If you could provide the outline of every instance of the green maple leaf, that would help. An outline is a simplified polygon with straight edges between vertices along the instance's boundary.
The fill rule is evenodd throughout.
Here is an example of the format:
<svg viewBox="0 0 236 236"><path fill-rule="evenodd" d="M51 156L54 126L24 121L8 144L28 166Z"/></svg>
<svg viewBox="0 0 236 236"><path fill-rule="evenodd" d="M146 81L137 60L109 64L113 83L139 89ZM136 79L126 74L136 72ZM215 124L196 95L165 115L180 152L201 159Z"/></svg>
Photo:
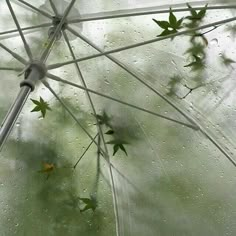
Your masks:
<svg viewBox="0 0 236 236"><path fill-rule="evenodd" d="M39 101L37 100L31 99L32 102L36 105L33 110L30 111L33 112L41 112L43 118L45 117L46 113L47 110L51 110L51 108L50 108L48 103L44 101L42 97L41 96Z"/></svg>
<svg viewBox="0 0 236 236"><path fill-rule="evenodd" d="M159 27L163 28L164 29L168 29L170 26L169 22L165 21L158 21L155 19L153 19L154 22L159 25Z"/></svg>
<svg viewBox="0 0 236 236"><path fill-rule="evenodd" d="M202 21L206 14L207 7L207 3L204 8L198 12L192 8L188 3L187 5L190 11L191 15L184 18L190 20L190 22L184 24L188 28L194 28L199 26L199 25Z"/></svg>
<svg viewBox="0 0 236 236"><path fill-rule="evenodd" d="M165 30L160 34L157 36L157 37L170 35L178 32L176 31L178 30L167 30L169 29Z"/></svg>
<svg viewBox="0 0 236 236"><path fill-rule="evenodd" d="M187 5L190 11L191 15L192 16L187 16L186 19L188 19L192 21L203 21L201 20L205 17L208 4L206 4L204 8L198 12L191 7L190 4L187 3Z"/></svg>
<svg viewBox="0 0 236 236"><path fill-rule="evenodd" d="M184 66L185 67L191 67L193 71L199 70L204 68L205 67L205 63L203 59L201 57L194 55L193 54L194 59L196 60Z"/></svg>
<svg viewBox="0 0 236 236"><path fill-rule="evenodd" d="M119 149L120 149L127 155L128 155L126 150L124 146L124 144L128 144L128 143L122 140L113 140L106 143L109 144L113 144L113 156L116 154Z"/></svg>
<svg viewBox="0 0 236 236"><path fill-rule="evenodd" d="M86 211L90 209L93 211L95 211L95 210L97 207L97 201L95 197L90 196L90 198L81 198L79 197L77 198L85 204L84 208L79 211L82 212Z"/></svg>
<svg viewBox="0 0 236 236"><path fill-rule="evenodd" d="M152 20L157 24L157 25L163 29L164 29L161 34L160 33L157 37L169 35L173 34L178 32L178 29L182 28L182 23L184 18L177 20L176 16L175 16L170 8L169 18L169 22L167 21L159 21L155 19Z"/></svg>

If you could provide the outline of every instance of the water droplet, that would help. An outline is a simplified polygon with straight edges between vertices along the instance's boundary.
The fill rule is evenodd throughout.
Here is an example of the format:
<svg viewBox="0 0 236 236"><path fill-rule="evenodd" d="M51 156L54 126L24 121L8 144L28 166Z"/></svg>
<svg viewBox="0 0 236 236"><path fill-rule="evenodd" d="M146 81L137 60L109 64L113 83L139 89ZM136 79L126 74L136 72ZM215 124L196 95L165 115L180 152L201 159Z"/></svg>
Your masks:
<svg viewBox="0 0 236 236"><path fill-rule="evenodd" d="M177 66L176 62L173 60L171 60L171 63L175 66Z"/></svg>
<svg viewBox="0 0 236 236"><path fill-rule="evenodd" d="M210 43L212 45L218 45L218 39L215 38L211 40Z"/></svg>

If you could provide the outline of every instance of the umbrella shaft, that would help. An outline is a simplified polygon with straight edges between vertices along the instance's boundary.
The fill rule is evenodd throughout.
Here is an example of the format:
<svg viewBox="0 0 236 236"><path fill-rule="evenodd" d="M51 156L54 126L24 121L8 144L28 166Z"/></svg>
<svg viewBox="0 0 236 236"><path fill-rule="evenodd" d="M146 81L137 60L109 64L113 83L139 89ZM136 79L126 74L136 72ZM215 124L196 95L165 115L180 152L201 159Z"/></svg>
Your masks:
<svg viewBox="0 0 236 236"><path fill-rule="evenodd" d="M44 65L39 62L35 61L30 64L28 68L25 72L25 79L20 84L21 88L19 93L15 101L9 110L0 128L0 151L12 129L26 101L29 96L30 92L34 91L35 86L41 78L42 79L45 75L45 69Z"/></svg>
<svg viewBox="0 0 236 236"><path fill-rule="evenodd" d="M19 115L29 95L31 91L31 88L28 86L23 86L20 91L14 103L10 109L3 122L1 126L0 133L0 151L9 134Z"/></svg>

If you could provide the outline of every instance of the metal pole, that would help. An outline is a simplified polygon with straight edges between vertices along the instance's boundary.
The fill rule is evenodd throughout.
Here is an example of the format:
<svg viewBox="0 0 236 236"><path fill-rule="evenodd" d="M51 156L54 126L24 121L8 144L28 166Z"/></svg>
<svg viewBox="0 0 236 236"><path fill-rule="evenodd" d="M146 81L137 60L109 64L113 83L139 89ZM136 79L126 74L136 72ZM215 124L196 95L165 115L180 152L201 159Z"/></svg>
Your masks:
<svg viewBox="0 0 236 236"><path fill-rule="evenodd" d="M26 101L31 91L31 89L29 86L25 86L23 87L22 87L14 103L10 109L6 117L1 126L0 133L0 149L1 151L2 147L11 131L13 126L15 123Z"/></svg>
<svg viewBox="0 0 236 236"><path fill-rule="evenodd" d="M66 22L66 19L69 13L75 2L75 0L72 0L65 11L64 15L63 15L58 24L54 25L53 30L49 36L48 41L48 46L44 49L42 53L39 61L31 61L25 71L25 80L21 84L21 88L19 93L14 103L10 109L3 122L0 128L0 152L15 123L30 93L34 90L36 83L45 77L47 69L44 64L46 61L49 54L54 43L60 36ZM22 33L21 29L18 27L20 32ZM26 65L26 63L23 59L24 64Z"/></svg>
<svg viewBox="0 0 236 236"><path fill-rule="evenodd" d="M36 84L42 77L43 73L42 68L38 67L38 65L36 65L32 64L30 68L28 70L29 74L21 84L21 88L19 94L18 94L16 99L5 118L0 128L0 151L12 129L29 95L31 91L33 91Z"/></svg>

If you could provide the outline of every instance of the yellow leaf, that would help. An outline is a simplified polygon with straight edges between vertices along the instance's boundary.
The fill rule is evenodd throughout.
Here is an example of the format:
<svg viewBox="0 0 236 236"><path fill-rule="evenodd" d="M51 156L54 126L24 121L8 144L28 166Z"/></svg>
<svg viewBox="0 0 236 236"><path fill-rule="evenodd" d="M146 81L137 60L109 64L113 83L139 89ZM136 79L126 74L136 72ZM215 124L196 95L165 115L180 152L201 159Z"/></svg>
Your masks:
<svg viewBox="0 0 236 236"><path fill-rule="evenodd" d="M55 165L52 163L43 162L43 166L42 170L38 171L40 172L45 173L51 172L55 169Z"/></svg>

